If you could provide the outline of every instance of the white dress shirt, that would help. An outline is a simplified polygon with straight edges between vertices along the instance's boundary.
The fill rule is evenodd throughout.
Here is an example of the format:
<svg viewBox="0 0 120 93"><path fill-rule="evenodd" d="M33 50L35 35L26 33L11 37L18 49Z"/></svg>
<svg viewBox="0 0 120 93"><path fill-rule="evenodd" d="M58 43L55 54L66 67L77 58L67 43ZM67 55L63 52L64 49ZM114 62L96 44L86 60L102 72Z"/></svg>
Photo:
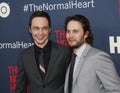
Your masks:
<svg viewBox="0 0 120 93"><path fill-rule="evenodd" d="M81 46L79 46L81 47L76 50L74 50L74 53L77 55L75 60L75 64L74 68L73 77L76 76L74 74L76 70L78 62L80 62L81 59L80 58L87 45L87 43L85 43Z"/></svg>

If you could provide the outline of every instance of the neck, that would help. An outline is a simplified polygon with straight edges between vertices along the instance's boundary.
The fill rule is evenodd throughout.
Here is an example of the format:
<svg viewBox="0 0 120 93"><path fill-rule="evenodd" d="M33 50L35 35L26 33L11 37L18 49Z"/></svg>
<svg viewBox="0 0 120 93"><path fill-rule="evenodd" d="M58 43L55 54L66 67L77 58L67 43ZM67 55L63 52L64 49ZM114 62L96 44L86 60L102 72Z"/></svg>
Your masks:
<svg viewBox="0 0 120 93"><path fill-rule="evenodd" d="M41 44L35 43L39 48L44 48L48 42L48 39L47 41Z"/></svg>

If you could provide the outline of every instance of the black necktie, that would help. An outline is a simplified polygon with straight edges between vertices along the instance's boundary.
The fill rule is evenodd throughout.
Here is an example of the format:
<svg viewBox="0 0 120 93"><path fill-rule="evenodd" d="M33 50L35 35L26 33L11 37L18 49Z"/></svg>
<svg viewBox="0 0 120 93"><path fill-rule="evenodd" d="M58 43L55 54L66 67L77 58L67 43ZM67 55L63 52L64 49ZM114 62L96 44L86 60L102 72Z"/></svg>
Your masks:
<svg viewBox="0 0 120 93"><path fill-rule="evenodd" d="M71 93L73 80L73 74L75 62L76 54L73 54L70 67L69 74L68 89L69 92L67 93Z"/></svg>
<svg viewBox="0 0 120 93"><path fill-rule="evenodd" d="M44 61L44 57L43 59L44 52L42 50L39 57L39 67L41 71L41 74L40 72L42 80L46 79L45 78L45 70Z"/></svg>

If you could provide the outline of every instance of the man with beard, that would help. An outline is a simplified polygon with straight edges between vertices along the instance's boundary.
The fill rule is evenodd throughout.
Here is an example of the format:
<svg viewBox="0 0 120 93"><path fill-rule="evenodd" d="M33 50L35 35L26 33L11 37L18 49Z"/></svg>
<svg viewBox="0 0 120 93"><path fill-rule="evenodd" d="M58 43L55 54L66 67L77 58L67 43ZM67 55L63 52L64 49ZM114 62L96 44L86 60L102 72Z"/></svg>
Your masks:
<svg viewBox="0 0 120 93"><path fill-rule="evenodd" d="M74 61L71 61L71 63L69 67L66 75L65 88L65 93L120 93L120 78L110 57L108 54L98 49L94 48L91 46L92 44L93 37L90 26L89 21L85 16L81 15L73 15L75 16L70 16L66 18L65 22L66 38L71 48L73 48L73 55L76 55L76 57L74 57ZM74 67L73 65L74 62ZM71 73L72 71L72 75Z"/></svg>

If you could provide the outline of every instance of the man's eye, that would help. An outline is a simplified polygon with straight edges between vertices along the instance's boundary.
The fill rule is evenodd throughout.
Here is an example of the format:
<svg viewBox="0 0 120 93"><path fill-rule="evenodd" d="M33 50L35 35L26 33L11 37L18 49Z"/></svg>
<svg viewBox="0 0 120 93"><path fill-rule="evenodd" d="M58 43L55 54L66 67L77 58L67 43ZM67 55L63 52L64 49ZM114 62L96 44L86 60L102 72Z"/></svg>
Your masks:
<svg viewBox="0 0 120 93"><path fill-rule="evenodd" d="M74 30L74 33L77 33L78 31L79 30Z"/></svg>
<svg viewBox="0 0 120 93"><path fill-rule="evenodd" d="M43 27L42 30L45 31L43 30L48 30L48 27Z"/></svg>
<svg viewBox="0 0 120 93"><path fill-rule="evenodd" d="M69 33L71 31L67 30L66 29L66 33Z"/></svg>
<svg viewBox="0 0 120 93"><path fill-rule="evenodd" d="M33 30L39 30L39 28L37 27L33 27Z"/></svg>

